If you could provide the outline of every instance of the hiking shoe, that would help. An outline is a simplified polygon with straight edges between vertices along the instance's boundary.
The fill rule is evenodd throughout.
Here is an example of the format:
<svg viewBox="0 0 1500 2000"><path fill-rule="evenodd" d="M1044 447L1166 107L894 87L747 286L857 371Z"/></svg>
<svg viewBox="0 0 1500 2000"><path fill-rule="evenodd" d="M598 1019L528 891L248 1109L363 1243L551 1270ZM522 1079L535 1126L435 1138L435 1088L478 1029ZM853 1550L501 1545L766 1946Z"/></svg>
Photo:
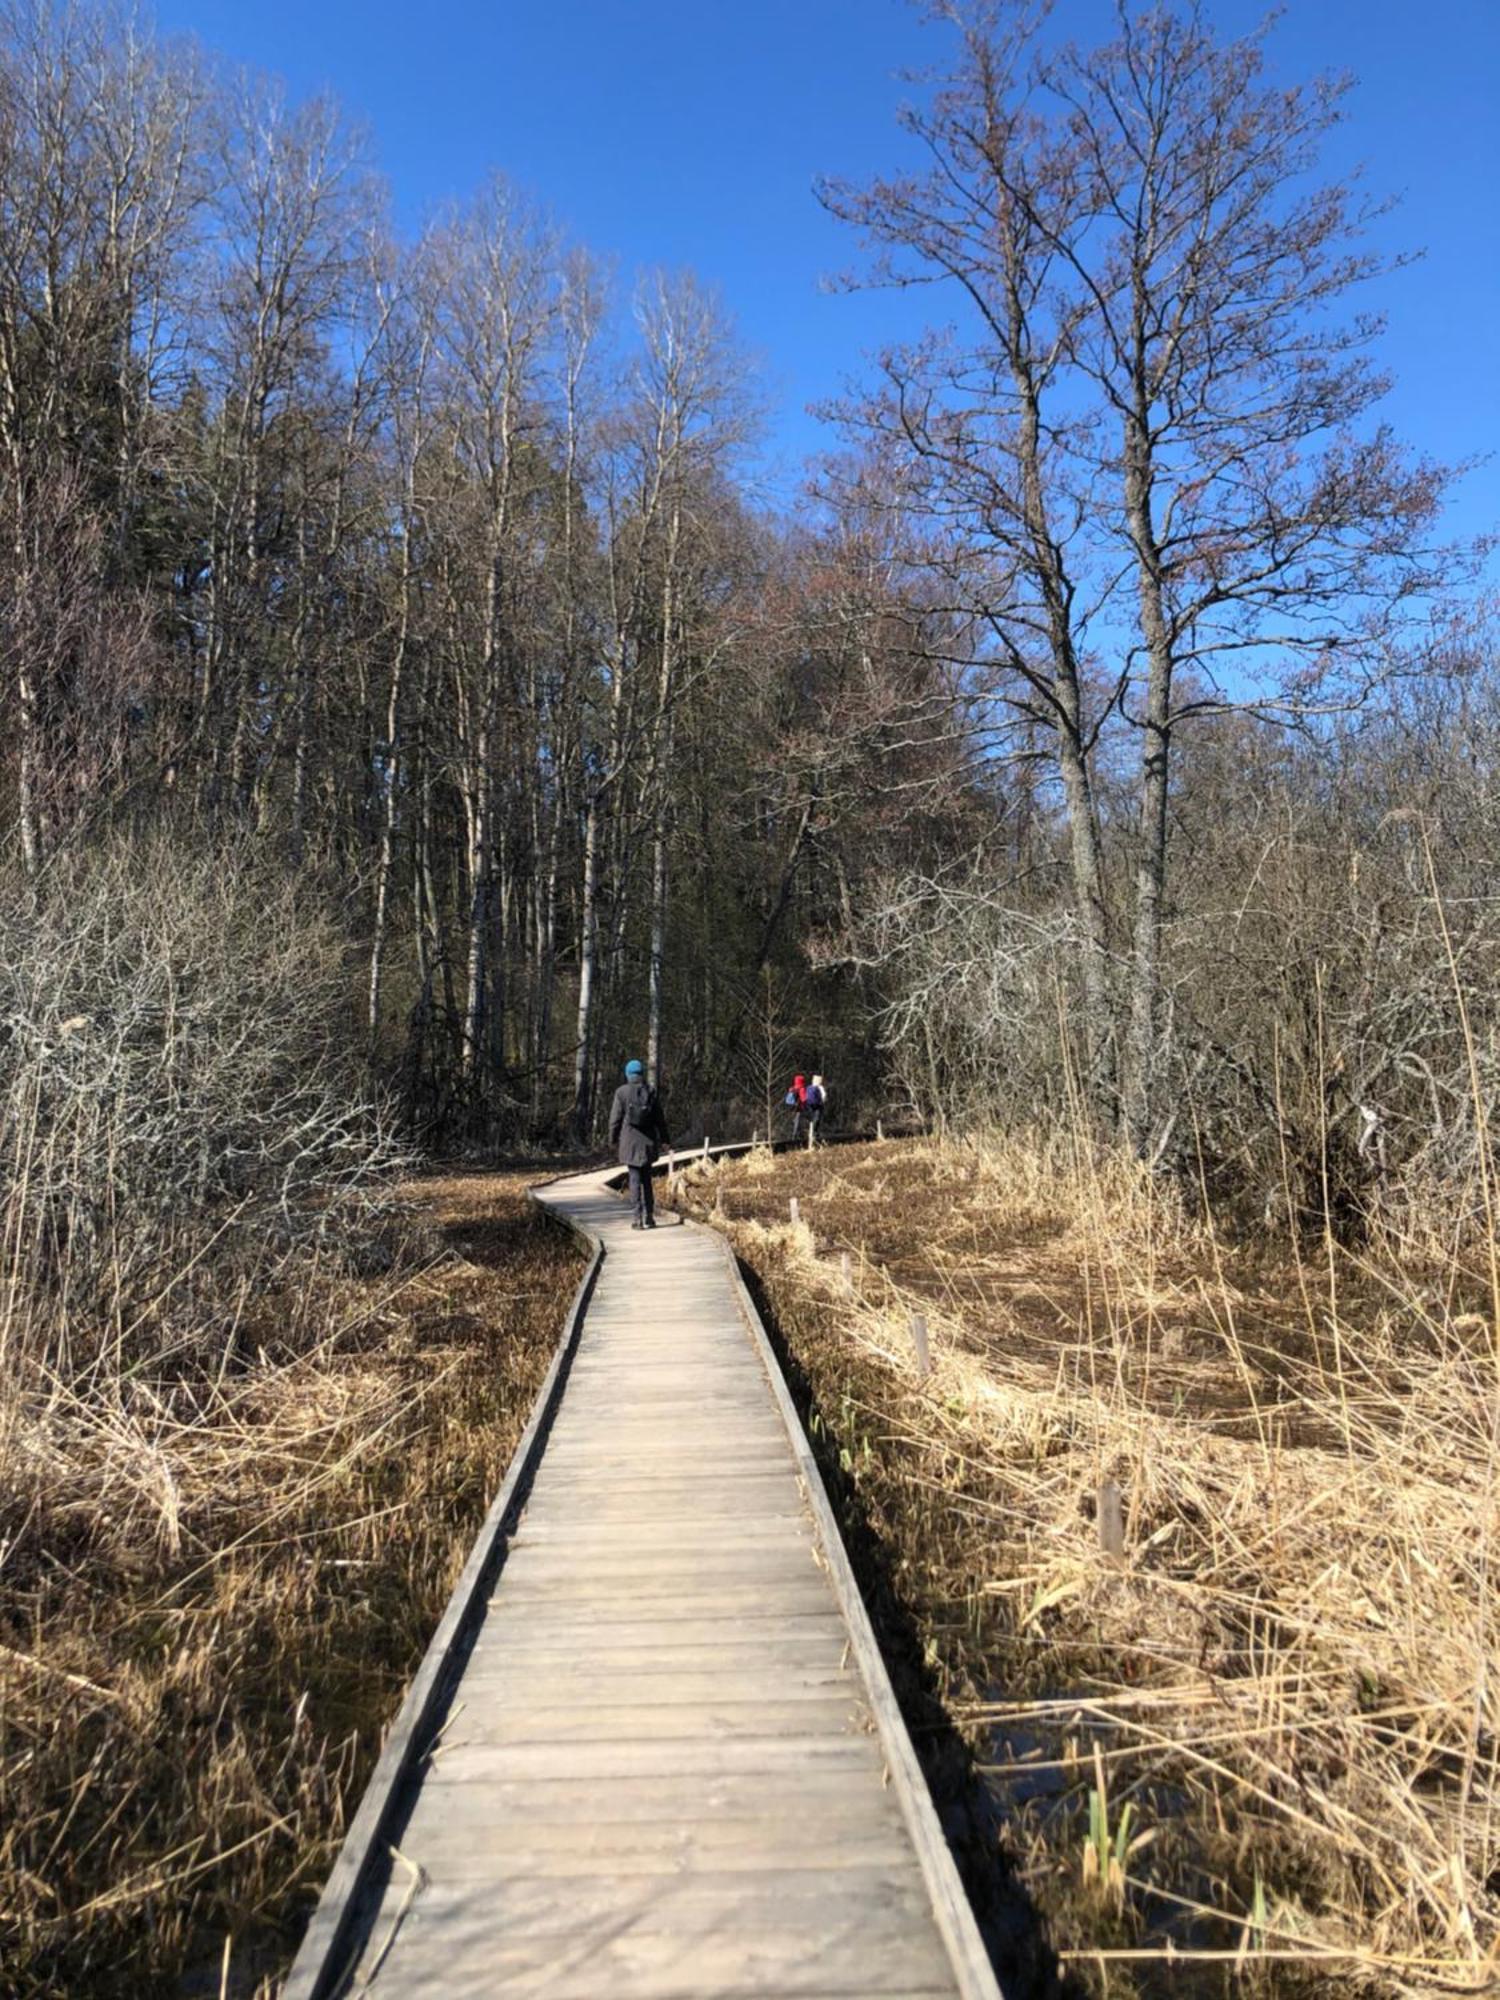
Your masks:
<svg viewBox="0 0 1500 2000"><path fill-rule="evenodd" d="M643 1226L647 1229L655 1229L657 1225L654 1218L648 1218Z"/></svg>
<svg viewBox="0 0 1500 2000"><path fill-rule="evenodd" d="M632 1230L642 1230L646 1225L638 1219L632 1222L631 1226Z"/></svg>

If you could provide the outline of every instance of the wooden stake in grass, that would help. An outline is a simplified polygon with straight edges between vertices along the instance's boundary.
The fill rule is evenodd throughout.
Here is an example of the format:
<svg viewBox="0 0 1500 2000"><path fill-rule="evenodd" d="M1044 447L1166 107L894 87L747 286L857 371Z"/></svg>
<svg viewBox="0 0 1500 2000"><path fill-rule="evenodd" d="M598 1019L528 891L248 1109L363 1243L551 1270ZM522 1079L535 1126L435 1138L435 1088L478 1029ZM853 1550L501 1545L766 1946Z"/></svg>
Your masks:
<svg viewBox="0 0 1500 2000"><path fill-rule="evenodd" d="M931 1372L931 1360L925 1314L912 1313L909 1318L909 1329L915 1352L919 1378L925 1379Z"/></svg>
<svg viewBox="0 0 1500 2000"><path fill-rule="evenodd" d="M710 1148L710 1140L708 1135L705 1135L703 1141L703 1157L705 1161L709 1158Z"/></svg>
<svg viewBox="0 0 1500 2000"><path fill-rule="evenodd" d="M843 1250L840 1257L842 1286L846 1293L852 1291L852 1277L850 1252Z"/></svg>
<svg viewBox="0 0 1500 2000"><path fill-rule="evenodd" d="M800 1221L800 1211L798 1198L794 1196L789 1199L789 1208L790 1220L793 1227L798 1226Z"/></svg>
<svg viewBox="0 0 1500 2000"><path fill-rule="evenodd" d="M1100 1547L1107 1556L1116 1561L1122 1561L1124 1556L1124 1527L1122 1494L1119 1485L1113 1481L1105 1481L1098 1490L1097 1503L1097 1522Z"/></svg>

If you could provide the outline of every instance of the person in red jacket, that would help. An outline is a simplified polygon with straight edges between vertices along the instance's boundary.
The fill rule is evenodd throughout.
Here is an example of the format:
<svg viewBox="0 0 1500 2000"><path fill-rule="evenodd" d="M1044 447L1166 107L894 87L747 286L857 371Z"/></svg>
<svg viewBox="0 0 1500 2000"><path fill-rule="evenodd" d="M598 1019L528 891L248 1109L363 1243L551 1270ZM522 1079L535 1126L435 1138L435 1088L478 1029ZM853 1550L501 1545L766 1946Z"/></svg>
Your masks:
<svg viewBox="0 0 1500 2000"><path fill-rule="evenodd" d="M792 1112L791 1138L794 1142L800 1137L806 1097L806 1076L800 1073L794 1077L792 1085L785 1098L785 1104Z"/></svg>
<svg viewBox="0 0 1500 2000"><path fill-rule="evenodd" d="M797 1138L802 1130L802 1108L808 1099L808 1081L805 1076L793 1076L791 1089L786 1092L786 1107L792 1116L792 1138Z"/></svg>

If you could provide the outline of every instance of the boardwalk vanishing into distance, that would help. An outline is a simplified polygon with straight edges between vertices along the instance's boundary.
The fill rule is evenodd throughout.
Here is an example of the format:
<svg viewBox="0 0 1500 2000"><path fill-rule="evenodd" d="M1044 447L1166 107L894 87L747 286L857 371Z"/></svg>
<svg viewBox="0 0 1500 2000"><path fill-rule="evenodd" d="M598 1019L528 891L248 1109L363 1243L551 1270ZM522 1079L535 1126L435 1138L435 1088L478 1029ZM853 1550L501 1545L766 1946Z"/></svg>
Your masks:
<svg viewBox="0 0 1500 2000"><path fill-rule="evenodd" d="M993 1997L998 1991L901 1720L800 1423L726 1244L711 1231L665 1216L655 1232L635 1232L606 1172L549 1184L536 1197L588 1240L593 1259L532 1425L375 1773L286 1988L286 2000L547 1995L553 2000L710 2000L710 1996Z"/></svg>

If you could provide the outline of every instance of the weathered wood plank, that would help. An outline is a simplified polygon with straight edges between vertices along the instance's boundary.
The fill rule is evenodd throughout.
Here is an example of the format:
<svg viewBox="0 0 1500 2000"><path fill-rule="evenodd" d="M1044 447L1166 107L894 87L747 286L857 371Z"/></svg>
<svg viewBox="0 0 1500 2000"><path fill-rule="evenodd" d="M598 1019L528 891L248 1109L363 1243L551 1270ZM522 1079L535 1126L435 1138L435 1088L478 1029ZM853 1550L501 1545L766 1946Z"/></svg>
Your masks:
<svg viewBox="0 0 1500 2000"><path fill-rule="evenodd" d="M685 1669L672 1665L648 1674L603 1670L593 1661L562 1666L549 1656L541 1665L497 1667L475 1658L464 1672L464 1688L469 1692L483 1690L486 1700L506 1711L513 1706L544 1707L566 1702L569 1712L591 1713L592 1709L685 1709L713 1705L776 1704L787 1708L805 1701L859 1698L860 1684L853 1675L833 1662L821 1667L771 1669L759 1661L747 1668L721 1664L712 1669Z"/></svg>
<svg viewBox="0 0 1500 2000"><path fill-rule="evenodd" d="M549 2000L598 2000L605 1993L623 2000L702 2000L713 1994L797 1996L814 1992L868 1997L926 1987L953 1994L942 1946L919 1900L882 1910L861 1902L846 1911L822 1897L822 1910L778 1916L772 1906L749 1904L741 1924L726 1924L724 1907L675 1915L669 1908L653 1914L645 1897L639 1910L590 1925L570 1926L565 1909L578 1893L575 1884L555 1928L522 1938L491 1907L488 1891L476 1886L437 1906L429 1923L418 1896L399 1928L387 1964L402 1963L408 1990L456 1997L545 1992Z"/></svg>
<svg viewBox="0 0 1500 2000"><path fill-rule="evenodd" d="M747 1871L703 1870L651 1876L602 1869L561 1898L554 1879L511 1872L489 1890L482 1917L505 1942L520 1943L537 1937L570 1936L587 1927L625 1922L634 1928L658 1931L702 1928L728 1911L765 1929L784 1916L806 1932L826 1924L831 1891L836 1895L839 1927L875 1922L912 1921L920 1916L923 1894L921 1880L899 1861L839 1869L836 1881L784 1866ZM426 1884L410 1906L425 1927L446 1915L461 1917L474 1910L473 1878ZM393 1919L407 1895L399 1880L389 1887L381 1909Z"/></svg>
<svg viewBox="0 0 1500 2000"><path fill-rule="evenodd" d="M562 1787L574 1783L594 1785L601 1796L610 1786L744 1775L788 1780L793 1788L815 1778L881 1771L883 1763L875 1738L850 1730L842 1717L832 1729L812 1734L763 1735L744 1739L721 1736L666 1740L506 1742L496 1746L472 1739L473 1719L466 1716L444 1741L428 1767L444 1784L540 1782Z"/></svg>
<svg viewBox="0 0 1500 2000"><path fill-rule="evenodd" d="M586 1549L631 1547L718 1550L730 1559L740 1551L783 1541L814 1547L810 1524L804 1511L759 1516L728 1523L679 1518L659 1525L647 1536L629 1516L614 1520L570 1520L567 1509L539 1510L533 1508L508 1544L513 1554L524 1549L562 1545Z"/></svg>
<svg viewBox="0 0 1500 2000"><path fill-rule="evenodd" d="M764 1671L791 1676L813 1669L848 1674L847 1634L835 1620L779 1634L773 1640L727 1631L706 1637L691 1625L669 1633L652 1629L642 1637L619 1639L618 1632L603 1636L586 1649L579 1646L575 1636L564 1637L534 1626L491 1634L471 1654L465 1678L512 1670L545 1671L557 1674L583 1670L634 1678L649 1686L666 1670L711 1672Z"/></svg>
<svg viewBox="0 0 1500 2000"><path fill-rule="evenodd" d="M585 1881L600 1874L759 1874L785 1868L820 1874L827 1894L838 1893L838 1880L844 1869L910 1863L910 1847L898 1813L872 1824L865 1815L853 1820L826 1813L811 1830L805 1819L782 1815L693 1824L673 1822L591 1822L581 1828L567 1823L465 1825L465 1838L450 1845L443 1858L443 1880L495 1883L544 1877L561 1882Z"/></svg>
<svg viewBox="0 0 1500 2000"><path fill-rule="evenodd" d="M620 1741L658 1746L675 1741L706 1743L786 1737L805 1738L813 1731L858 1733L869 1722L856 1690L788 1698L780 1689L742 1702L710 1694L696 1700L674 1699L623 1703L605 1696L595 1701L570 1699L563 1705L543 1703L540 1688L531 1698L514 1696L465 1676L471 1700L443 1738L445 1757L448 1745L613 1745ZM573 1696L573 1688L560 1683L559 1695ZM482 1687L487 1699L476 1699Z"/></svg>
<svg viewBox="0 0 1500 2000"><path fill-rule="evenodd" d="M818 1770L765 1770L714 1775L707 1780L702 1772L614 1780L580 1779L511 1779L492 1775L475 1784L472 1764L465 1774L440 1756L423 1770L420 1798L434 1831L448 1832L465 1824L490 1824L522 1814L537 1823L661 1822L683 1827L803 1811L813 1818L845 1809L856 1824L872 1820L874 1804L850 1807L849 1800L870 1788L851 1780L849 1766L826 1766ZM887 1800L877 1772L871 1800Z"/></svg>
<svg viewBox="0 0 1500 2000"><path fill-rule="evenodd" d="M585 1602L602 1597L616 1603L624 1591L636 1603L668 1597L686 1604L713 1599L727 1610L736 1600L758 1608L770 1603L782 1607L787 1601L783 1593L807 1593L808 1600L821 1608L816 1567L809 1551L795 1548L746 1555L742 1568L728 1569L720 1558L670 1552L623 1551L614 1563L585 1555L573 1558L562 1548L546 1556L533 1550L515 1559L514 1603L540 1598Z"/></svg>

